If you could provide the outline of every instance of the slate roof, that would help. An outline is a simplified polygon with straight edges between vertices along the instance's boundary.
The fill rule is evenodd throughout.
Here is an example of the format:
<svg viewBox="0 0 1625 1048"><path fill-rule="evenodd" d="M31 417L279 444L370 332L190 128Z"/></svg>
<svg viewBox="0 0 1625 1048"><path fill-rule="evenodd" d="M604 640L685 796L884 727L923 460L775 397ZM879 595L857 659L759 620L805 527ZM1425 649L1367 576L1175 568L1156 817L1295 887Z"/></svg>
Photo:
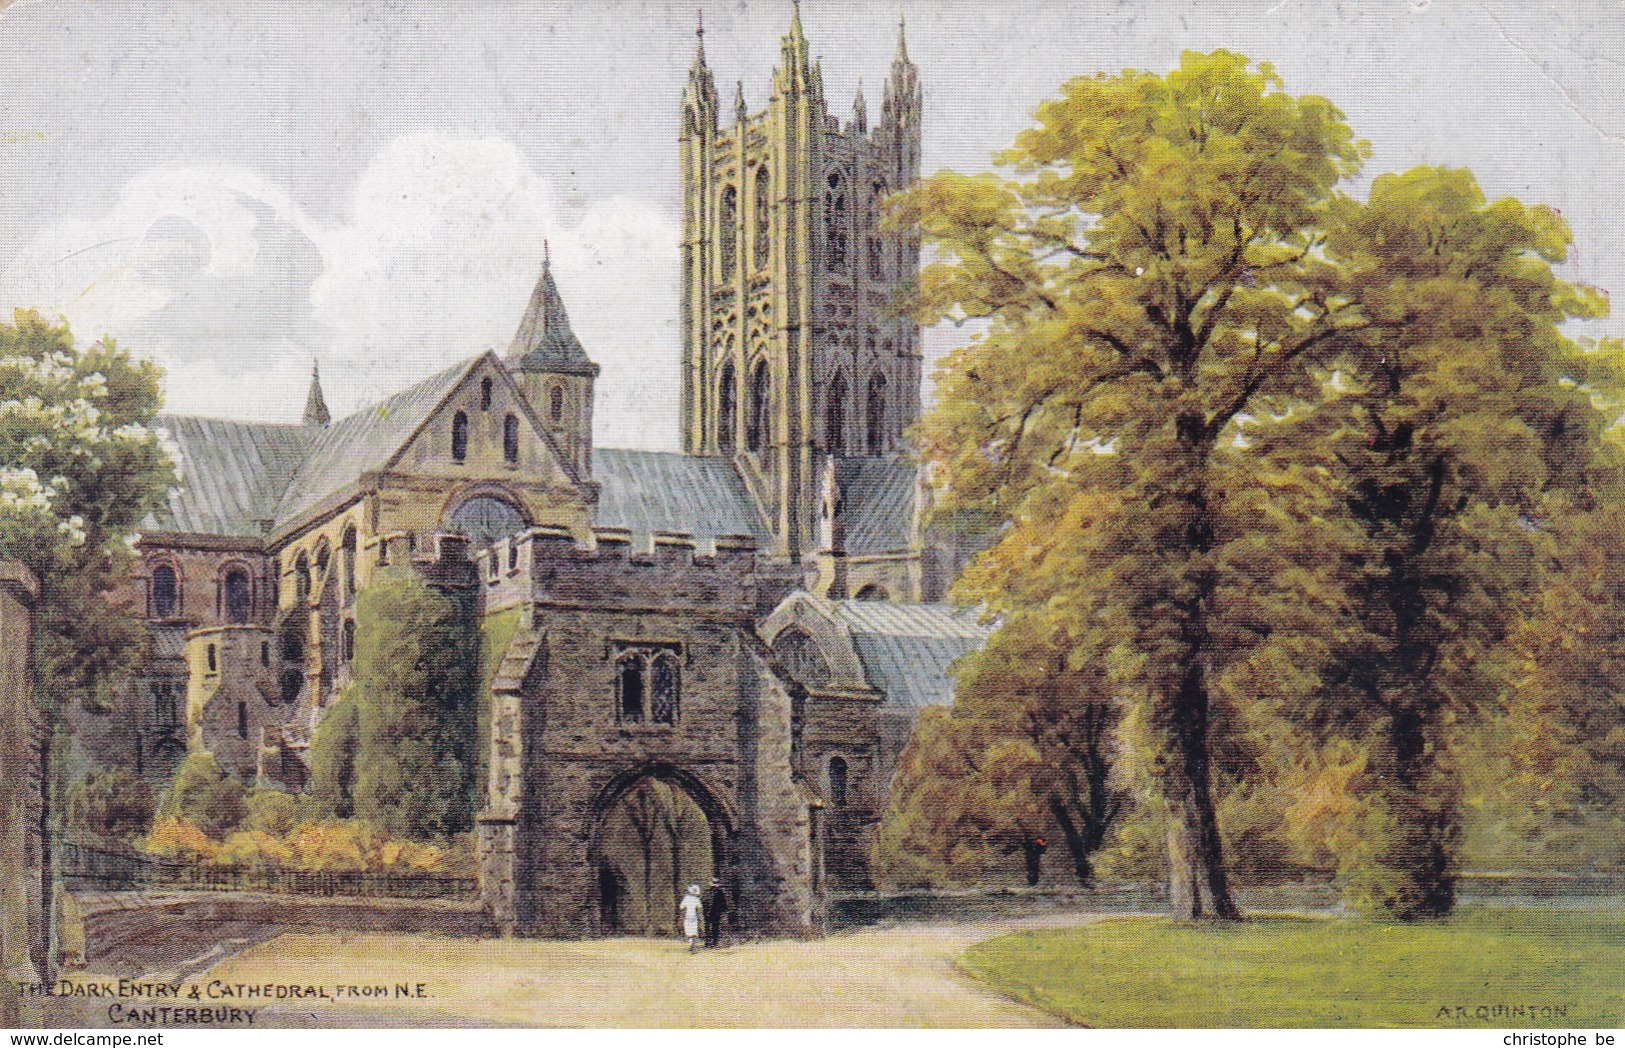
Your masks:
<svg viewBox="0 0 1625 1048"><path fill-rule="evenodd" d="M752 535L764 546L771 540L741 478L726 459L689 456L679 453L596 447L593 453L593 477L601 486L594 526L625 528L638 533L657 531L691 532L698 536Z"/></svg>
<svg viewBox="0 0 1625 1048"><path fill-rule="evenodd" d="M508 360L515 363L518 369L562 374L594 376L599 369L588 357L572 329L561 297L551 274L550 263L544 260L542 271L508 352Z"/></svg>
<svg viewBox="0 0 1625 1048"><path fill-rule="evenodd" d="M315 431L317 438L312 444L307 457L293 475L278 503L276 516L279 521L290 520L321 502L327 496L360 478L363 473L381 468L444 400L480 358L475 357L433 375L381 401Z"/></svg>
<svg viewBox="0 0 1625 1048"><path fill-rule="evenodd" d="M835 481L841 492L842 519L845 526L845 549L850 554L869 555L907 550L913 543L912 529L917 495L917 469L912 463L887 458L868 457L836 460Z"/></svg>
<svg viewBox="0 0 1625 1048"><path fill-rule="evenodd" d="M994 627L978 622L978 612L966 612L942 603L916 604L846 600L830 602L839 621L846 627L870 683L885 692L887 706L917 709L931 705L949 705L953 702L954 680L950 667L957 658L981 648Z"/></svg>
<svg viewBox="0 0 1625 1048"><path fill-rule="evenodd" d="M163 416L157 421L168 433L181 458L181 484L169 490L168 513L150 517L140 525L146 531L158 530L243 537L264 537L277 517L279 501L309 450L324 431L314 426L243 422L199 417Z"/></svg>

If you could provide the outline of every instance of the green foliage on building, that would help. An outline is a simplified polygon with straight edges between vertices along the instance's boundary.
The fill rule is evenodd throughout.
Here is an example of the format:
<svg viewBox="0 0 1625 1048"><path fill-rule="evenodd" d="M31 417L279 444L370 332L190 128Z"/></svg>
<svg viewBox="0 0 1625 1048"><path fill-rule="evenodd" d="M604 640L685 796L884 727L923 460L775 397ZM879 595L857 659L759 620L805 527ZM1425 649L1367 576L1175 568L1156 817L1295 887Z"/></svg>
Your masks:
<svg viewBox="0 0 1625 1048"><path fill-rule="evenodd" d="M358 596L356 652L351 690L355 697L357 730L353 791L355 815L393 837L421 840L442 838L469 830L474 815L477 750L479 655L478 632L462 604L410 577L395 576L377 581Z"/></svg>

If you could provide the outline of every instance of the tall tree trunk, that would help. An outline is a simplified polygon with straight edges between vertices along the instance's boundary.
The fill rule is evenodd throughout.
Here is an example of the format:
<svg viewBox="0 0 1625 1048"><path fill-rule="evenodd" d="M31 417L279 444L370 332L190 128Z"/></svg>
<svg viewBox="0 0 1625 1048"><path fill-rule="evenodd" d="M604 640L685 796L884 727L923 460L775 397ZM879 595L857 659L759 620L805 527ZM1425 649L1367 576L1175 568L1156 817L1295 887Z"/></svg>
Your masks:
<svg viewBox="0 0 1625 1048"><path fill-rule="evenodd" d="M1173 818L1169 830L1169 901L1174 917L1193 920L1207 918L1234 920L1241 916L1230 894L1212 790L1209 727L1209 705L1203 656L1197 654L1183 676L1174 710L1173 728L1178 764Z"/></svg>
<svg viewBox="0 0 1625 1048"><path fill-rule="evenodd" d="M1052 813L1062 833L1079 886L1085 888L1091 887L1093 875L1090 855L1098 846L1098 842L1092 845L1066 806L1059 797L1051 795L1049 800Z"/></svg>

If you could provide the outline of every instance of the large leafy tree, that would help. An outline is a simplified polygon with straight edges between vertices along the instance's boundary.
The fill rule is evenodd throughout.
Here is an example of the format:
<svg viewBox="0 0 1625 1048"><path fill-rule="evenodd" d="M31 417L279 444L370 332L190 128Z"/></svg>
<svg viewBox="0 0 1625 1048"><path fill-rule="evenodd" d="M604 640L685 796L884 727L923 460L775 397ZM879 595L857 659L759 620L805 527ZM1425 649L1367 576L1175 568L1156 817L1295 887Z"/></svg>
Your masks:
<svg viewBox="0 0 1625 1048"><path fill-rule="evenodd" d="M65 324L49 324L35 312L19 310L10 325L0 324L0 556L23 562L40 578L42 591L36 674L44 704L58 715L74 700L105 706L140 657L145 637L135 614L112 599L131 562L137 523L163 505L176 470L153 425L161 400L159 369L148 361L134 359L109 339L80 347Z"/></svg>
<svg viewBox="0 0 1625 1048"><path fill-rule="evenodd" d="M999 612L1042 608L1051 636L1080 639L1079 659L1099 655L1090 639L1104 628L1117 638L1108 664L1147 770L1170 814L1170 879L1176 910L1187 916L1234 917L1213 793L1214 725L1226 716L1211 681L1225 660L1215 602L1227 545L1239 530L1232 512L1249 480L1236 426L1263 393L1312 393L1318 361L1362 321L1323 254L1324 226L1337 182L1355 172L1364 152L1337 110L1323 99L1286 95L1275 73L1230 53L1188 54L1167 77L1137 72L1070 80L1001 159L1017 177L937 175L911 191L898 220L916 224L943 259L921 274L924 317L984 321L984 331L945 361L938 407L923 425L923 452L940 467L946 511L984 514L1007 525L958 592Z"/></svg>
<svg viewBox="0 0 1625 1048"><path fill-rule="evenodd" d="M1334 525L1312 524L1316 542L1276 542L1298 559L1278 574L1313 580L1307 632L1326 646L1321 684L1285 698L1278 711L1319 739L1330 735L1359 743L1365 768L1354 784L1363 828L1342 859L1352 901L1369 912L1404 917L1440 915L1452 907L1461 833L1461 777L1456 762L1465 742L1497 711L1505 682L1507 635L1535 610L1549 563L1573 550L1569 524L1588 510L1597 489L1619 475L1620 459L1602 439L1605 417L1598 405L1618 401L1618 357L1611 346L1584 348L1563 337L1557 325L1567 316L1601 314L1600 294L1562 282L1550 267L1566 254L1569 231L1554 211L1509 200L1489 202L1466 171L1420 168L1376 179L1366 202L1342 201L1327 247L1342 263L1346 293L1359 303L1366 326L1346 339L1334 373L1311 405L1272 398L1261 420L1247 430L1263 460L1331 496L1331 507L1316 506Z"/></svg>

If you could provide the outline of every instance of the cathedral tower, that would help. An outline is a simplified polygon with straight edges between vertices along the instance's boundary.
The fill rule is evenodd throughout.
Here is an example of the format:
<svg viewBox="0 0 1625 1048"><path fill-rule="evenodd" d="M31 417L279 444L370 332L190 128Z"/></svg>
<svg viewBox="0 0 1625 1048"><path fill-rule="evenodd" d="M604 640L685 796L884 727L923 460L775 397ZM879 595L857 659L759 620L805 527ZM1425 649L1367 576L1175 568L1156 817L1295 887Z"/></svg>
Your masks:
<svg viewBox="0 0 1625 1048"><path fill-rule="evenodd" d="M720 127L715 84L700 41L682 100L681 159L684 191L682 432L686 453L733 457L774 530L774 554L798 561L816 547L817 493L826 457L885 456L900 451L903 432L920 411L921 342L919 329L902 309L919 269L919 241L879 233L880 201L918 178L921 98L916 69L909 59L901 27L877 125L870 129L861 86L847 122L827 112L820 66L810 58L797 7L782 46L766 110L751 114L739 86L732 126Z"/></svg>

